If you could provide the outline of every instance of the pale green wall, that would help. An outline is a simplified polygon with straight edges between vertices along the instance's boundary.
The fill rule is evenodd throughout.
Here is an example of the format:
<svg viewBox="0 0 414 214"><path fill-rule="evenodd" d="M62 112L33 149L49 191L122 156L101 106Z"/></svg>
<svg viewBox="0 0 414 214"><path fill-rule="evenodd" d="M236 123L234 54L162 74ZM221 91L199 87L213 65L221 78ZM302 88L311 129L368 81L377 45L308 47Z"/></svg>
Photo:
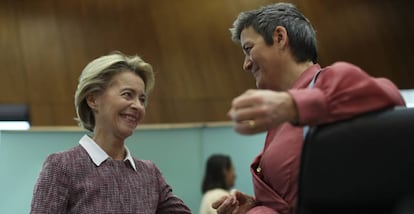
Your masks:
<svg viewBox="0 0 414 214"><path fill-rule="evenodd" d="M139 129L127 141L127 145L133 155L140 159L149 159L154 161L161 170L168 183L172 186L175 193L192 209L193 213L198 213L198 209L201 198L200 185L204 169L204 162L211 153L221 153L231 155L237 172L236 188L249 194L253 194L250 171L248 167L250 162L261 149L264 141L264 134L247 137L236 134L230 126L210 127L201 126L194 128L146 129ZM86 132L78 131L0 131L0 213L10 213L17 214L29 213L33 187L35 183L43 162L48 154L64 150L77 145L79 138Z"/></svg>

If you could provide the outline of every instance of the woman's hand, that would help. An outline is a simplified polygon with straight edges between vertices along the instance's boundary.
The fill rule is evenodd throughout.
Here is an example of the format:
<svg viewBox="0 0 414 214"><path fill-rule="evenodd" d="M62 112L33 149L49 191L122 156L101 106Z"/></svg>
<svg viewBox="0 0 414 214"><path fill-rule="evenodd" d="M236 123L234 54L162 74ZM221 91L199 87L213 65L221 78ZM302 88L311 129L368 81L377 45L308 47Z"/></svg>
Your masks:
<svg viewBox="0 0 414 214"><path fill-rule="evenodd" d="M235 190L228 196L224 196L220 199L213 203L212 206L215 210L216 209L218 214L245 214L247 211L255 206L255 201L253 197L245 194L236 190Z"/></svg>
<svg viewBox="0 0 414 214"><path fill-rule="evenodd" d="M254 134L266 131L284 122L290 122L294 123L297 119L298 115L296 106L290 94L286 92L279 92L268 90L256 90L250 89L241 95L233 99L231 108L228 113L228 115L235 123L235 130L241 134Z"/></svg>

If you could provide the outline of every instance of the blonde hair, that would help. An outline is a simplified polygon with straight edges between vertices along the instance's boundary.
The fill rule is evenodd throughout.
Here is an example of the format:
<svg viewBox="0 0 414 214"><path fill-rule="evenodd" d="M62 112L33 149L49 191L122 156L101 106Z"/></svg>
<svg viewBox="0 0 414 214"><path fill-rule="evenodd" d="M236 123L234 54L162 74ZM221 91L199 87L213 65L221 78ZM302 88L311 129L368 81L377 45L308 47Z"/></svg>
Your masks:
<svg viewBox="0 0 414 214"><path fill-rule="evenodd" d="M129 56L117 51L116 51L106 55L95 59L88 64L83 70L79 78L79 82L75 94L75 105L77 116L78 125L90 131L93 131L95 124L95 120L93 112L87 103L86 98L89 95L93 93L101 93L106 89L112 78L116 74L127 71L133 72L143 79L145 86L145 92L147 96L154 86L155 79L152 66L144 61L138 55Z"/></svg>

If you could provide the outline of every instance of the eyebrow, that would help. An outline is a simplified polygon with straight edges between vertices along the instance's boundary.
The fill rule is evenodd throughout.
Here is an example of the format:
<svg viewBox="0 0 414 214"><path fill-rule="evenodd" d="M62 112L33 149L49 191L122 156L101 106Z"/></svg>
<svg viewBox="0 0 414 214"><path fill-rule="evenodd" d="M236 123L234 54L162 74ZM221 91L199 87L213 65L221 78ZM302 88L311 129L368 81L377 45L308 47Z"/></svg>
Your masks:
<svg viewBox="0 0 414 214"><path fill-rule="evenodd" d="M130 91L136 94L140 94L141 91L138 91L131 87L127 86L124 87L123 88L122 86L121 91ZM146 96L146 94L145 89L143 89L141 94Z"/></svg>

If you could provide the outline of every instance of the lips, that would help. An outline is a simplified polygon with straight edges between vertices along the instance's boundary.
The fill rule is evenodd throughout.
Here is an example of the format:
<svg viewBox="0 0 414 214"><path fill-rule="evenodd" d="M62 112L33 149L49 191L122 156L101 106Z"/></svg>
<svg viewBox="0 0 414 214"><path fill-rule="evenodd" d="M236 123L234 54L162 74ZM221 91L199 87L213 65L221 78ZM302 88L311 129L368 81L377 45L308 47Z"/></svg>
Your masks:
<svg viewBox="0 0 414 214"><path fill-rule="evenodd" d="M139 120L139 116L134 114L122 114L122 117L126 119L129 123L137 124Z"/></svg>

